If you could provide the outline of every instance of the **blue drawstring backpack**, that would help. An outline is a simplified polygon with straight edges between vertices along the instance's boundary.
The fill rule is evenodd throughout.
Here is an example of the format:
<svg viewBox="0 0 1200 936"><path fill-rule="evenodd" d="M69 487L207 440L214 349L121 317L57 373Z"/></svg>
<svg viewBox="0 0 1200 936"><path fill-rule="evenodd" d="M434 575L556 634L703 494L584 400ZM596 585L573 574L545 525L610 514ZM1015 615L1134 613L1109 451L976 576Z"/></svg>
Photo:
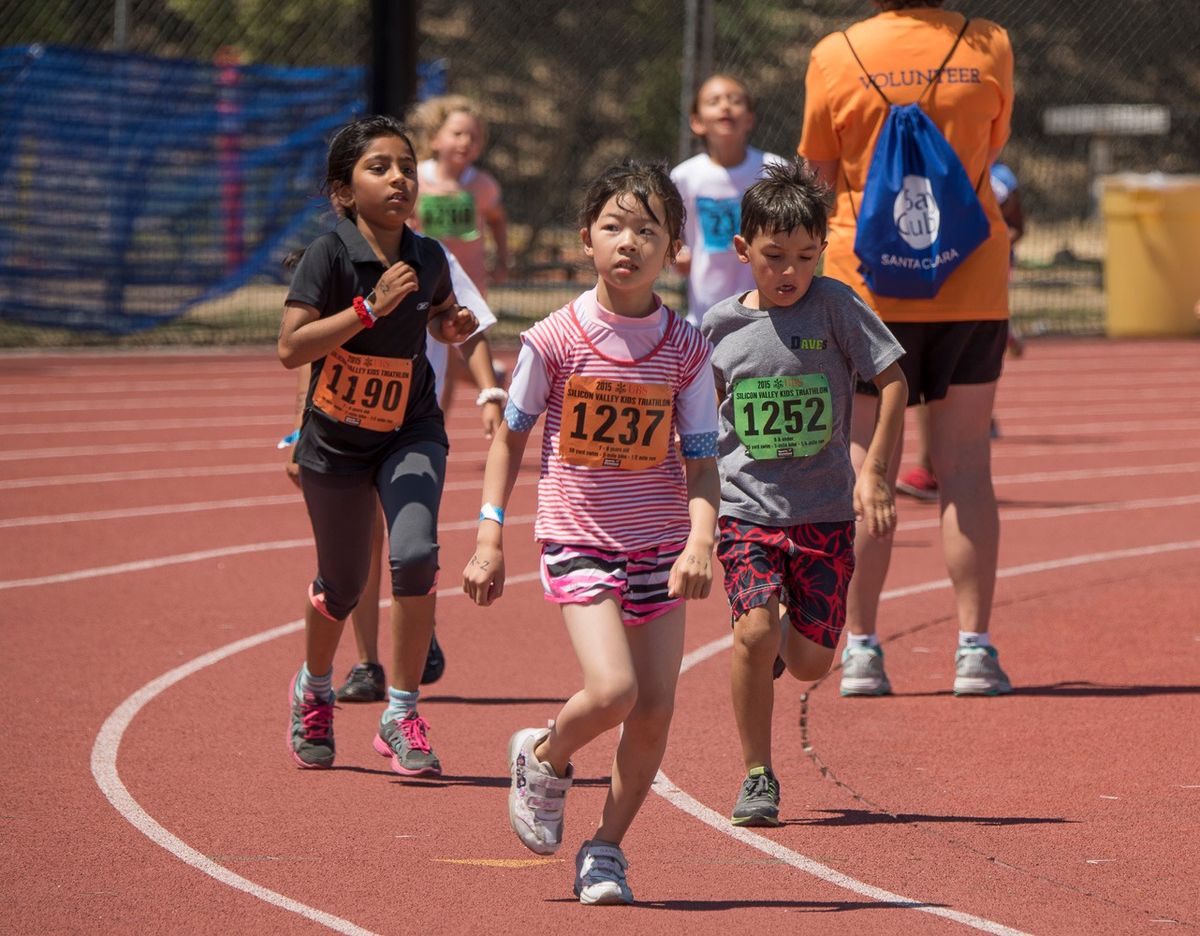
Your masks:
<svg viewBox="0 0 1200 936"><path fill-rule="evenodd" d="M844 31L846 42L867 79L888 105L889 111L871 159L860 211L855 213L857 231L854 247L866 285L877 295L901 298L933 298L950 274L990 235L990 224L958 156L938 128L920 106L925 94L937 83L968 26L966 20L949 53L915 104L893 105L859 59Z"/></svg>

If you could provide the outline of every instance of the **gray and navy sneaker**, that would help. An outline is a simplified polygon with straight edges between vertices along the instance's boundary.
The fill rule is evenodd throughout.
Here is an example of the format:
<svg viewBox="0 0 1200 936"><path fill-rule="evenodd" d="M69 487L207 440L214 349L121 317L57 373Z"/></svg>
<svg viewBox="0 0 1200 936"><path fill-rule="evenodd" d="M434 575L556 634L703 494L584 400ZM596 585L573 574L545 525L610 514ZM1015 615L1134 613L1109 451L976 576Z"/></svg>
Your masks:
<svg viewBox="0 0 1200 936"><path fill-rule="evenodd" d="M446 663L444 654L437 640L436 632L432 633L426 661L420 681L422 685L432 684L440 679L444 672Z"/></svg>
<svg viewBox="0 0 1200 936"><path fill-rule="evenodd" d="M780 795L779 782L769 767L762 766L751 769L743 783L731 817L732 823L736 826L768 826L773 827L781 824L778 818Z"/></svg>
<svg viewBox="0 0 1200 936"><path fill-rule="evenodd" d="M957 650L955 659L956 675L953 687L954 696L979 695L991 696L1012 693L1012 684L998 662L998 653L993 646L986 647L961 647Z"/></svg>
<svg viewBox="0 0 1200 936"><path fill-rule="evenodd" d="M892 687L884 669L882 648L878 646L852 648L848 646L843 651L841 663L842 673L839 693L843 696L880 696L892 694Z"/></svg>
<svg viewBox="0 0 1200 936"><path fill-rule="evenodd" d="M381 721L378 733L373 742L373 747L381 756L390 757L392 769L397 773L406 776L435 776L441 774L441 765L428 740L429 724L413 711L406 718Z"/></svg>
<svg viewBox="0 0 1200 936"><path fill-rule="evenodd" d="M333 765L335 754L333 726L334 697L332 693L324 699L311 692L302 692L300 675L298 671L290 686L289 693L291 711L288 738L291 755L296 764L303 768L327 768Z"/></svg>
<svg viewBox="0 0 1200 936"><path fill-rule="evenodd" d="M344 684L336 690L335 695L338 702L363 703L385 701L387 697L387 683L383 666L377 663L361 663L353 666L349 672Z"/></svg>
<svg viewBox="0 0 1200 936"><path fill-rule="evenodd" d="M516 732L509 738L508 755L511 781L508 801L510 825L522 843L534 853L544 855L554 854L561 845L564 825L565 798L573 782L573 767L569 765L565 777L560 778L549 764L539 761L533 751L549 733L547 729L527 728Z"/></svg>
<svg viewBox="0 0 1200 936"><path fill-rule="evenodd" d="M583 843L576 857L576 875L573 891L583 905L596 905L632 904L634 899L626 879L628 863L621 849L617 846L588 840Z"/></svg>

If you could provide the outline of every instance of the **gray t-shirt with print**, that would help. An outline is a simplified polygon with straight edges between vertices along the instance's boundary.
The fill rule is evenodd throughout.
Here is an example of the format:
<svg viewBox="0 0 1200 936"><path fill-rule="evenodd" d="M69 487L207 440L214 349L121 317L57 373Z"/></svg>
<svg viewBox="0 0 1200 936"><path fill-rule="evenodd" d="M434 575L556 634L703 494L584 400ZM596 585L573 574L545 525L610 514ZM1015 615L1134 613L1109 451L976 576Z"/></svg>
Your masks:
<svg viewBox="0 0 1200 936"><path fill-rule="evenodd" d="M851 409L856 379L871 380L902 355L904 351L881 320L850 288L838 280L818 276L802 298L788 308L750 309L736 295L713 306L703 317L701 330L714 346L712 360L717 387L721 395L718 458L721 480L721 515L775 527L853 520L854 473L850 456Z"/></svg>

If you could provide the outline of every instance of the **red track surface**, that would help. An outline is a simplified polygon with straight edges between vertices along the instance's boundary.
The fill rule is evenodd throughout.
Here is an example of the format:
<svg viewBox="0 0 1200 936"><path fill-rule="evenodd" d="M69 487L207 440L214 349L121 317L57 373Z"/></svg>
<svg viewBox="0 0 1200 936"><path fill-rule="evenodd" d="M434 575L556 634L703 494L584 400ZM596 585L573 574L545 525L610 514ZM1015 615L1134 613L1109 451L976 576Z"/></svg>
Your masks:
<svg viewBox="0 0 1200 936"><path fill-rule="evenodd" d="M302 654L297 622L314 559L305 515L273 444L289 427L293 380L268 353L6 356L0 383L0 583L4 650L0 670L11 707L4 742L0 932L393 933L805 931L1115 933L1200 929L1200 351L1196 343L1038 342L1001 381L995 467L1002 512L1001 578L993 632L1018 691L1006 699L956 699L949 695L956 627L936 533L936 507L905 500L882 622L895 698L840 699L836 672L812 688L779 682L774 741L786 825L762 834L735 833L724 821L742 775L728 693L727 610L719 590L689 611L689 651L660 796L651 796L626 842L637 907L581 908L570 895L573 852L600 812L612 738L580 754L562 855L546 861L523 850L507 827L505 741L514 728L543 721L579 679L556 612L539 593L529 524L509 521L510 589L495 609L479 610L454 593L472 542L484 447L466 391L453 412L450 481L443 507L441 637L450 663L421 704L447 772L440 780L402 780L370 749L376 707L338 709L338 767L325 773L295 770L283 744L287 684ZM533 454L509 517L533 513ZM340 677L354 654L347 634L335 669Z"/></svg>

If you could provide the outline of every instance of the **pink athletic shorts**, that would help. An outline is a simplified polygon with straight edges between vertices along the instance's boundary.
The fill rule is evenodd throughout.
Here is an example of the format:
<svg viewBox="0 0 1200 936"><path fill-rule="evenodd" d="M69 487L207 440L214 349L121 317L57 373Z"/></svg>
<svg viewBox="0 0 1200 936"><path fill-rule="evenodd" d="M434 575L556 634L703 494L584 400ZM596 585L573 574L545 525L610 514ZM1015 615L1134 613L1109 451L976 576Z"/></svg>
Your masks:
<svg viewBox="0 0 1200 936"><path fill-rule="evenodd" d="M627 553L594 548L544 543L540 563L541 578L547 600L561 604L588 604L607 592L615 592L619 600L624 623L631 626L643 624L670 611L684 600L668 596L668 580L672 566L681 553L685 544L681 544Z"/></svg>

